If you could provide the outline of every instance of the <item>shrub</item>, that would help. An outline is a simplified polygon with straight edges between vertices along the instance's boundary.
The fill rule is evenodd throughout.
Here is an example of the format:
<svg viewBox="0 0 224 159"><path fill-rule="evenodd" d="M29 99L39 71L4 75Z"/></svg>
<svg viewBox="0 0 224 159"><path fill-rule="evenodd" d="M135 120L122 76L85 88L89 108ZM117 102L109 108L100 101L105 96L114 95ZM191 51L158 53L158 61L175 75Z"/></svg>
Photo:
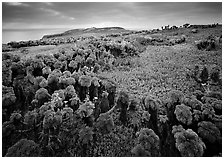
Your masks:
<svg viewBox="0 0 224 159"><path fill-rule="evenodd" d="M42 74L45 75L49 75L51 72L51 68L48 66L44 67L42 70Z"/></svg>
<svg viewBox="0 0 224 159"><path fill-rule="evenodd" d="M196 97L193 96L189 97L184 97L182 103L187 106L188 106L193 109L201 110L201 109L203 105L203 103L195 98Z"/></svg>
<svg viewBox="0 0 224 159"><path fill-rule="evenodd" d="M124 124L126 124L127 120L127 110L129 102L129 97L126 91L120 91L119 94L117 101L117 105L120 110L121 108L120 118L119 116L120 121Z"/></svg>
<svg viewBox="0 0 224 159"><path fill-rule="evenodd" d="M131 151L132 154L134 154L134 156L139 157L151 156L149 152L145 150L143 146L140 144L136 145Z"/></svg>
<svg viewBox="0 0 224 159"><path fill-rule="evenodd" d="M42 76L37 76L34 81L34 85L38 87L40 87L40 83L42 82L42 80L46 79Z"/></svg>
<svg viewBox="0 0 224 159"><path fill-rule="evenodd" d="M211 105L214 109L216 114L218 115L222 115L222 101L220 100L216 100L218 101L214 101Z"/></svg>
<svg viewBox="0 0 224 159"><path fill-rule="evenodd" d="M202 116L202 112L199 110L193 110L192 117L193 115L193 121L196 121L197 122L201 120Z"/></svg>
<svg viewBox="0 0 224 159"><path fill-rule="evenodd" d="M177 105L174 113L175 113L177 120L182 123L188 125L192 124L192 115L191 108L183 104L181 105Z"/></svg>
<svg viewBox="0 0 224 159"><path fill-rule="evenodd" d="M45 113L43 121L43 127L44 129L48 129L52 127L53 123L53 120L55 112L52 110L47 110Z"/></svg>
<svg viewBox="0 0 224 159"><path fill-rule="evenodd" d="M25 139L22 139L18 141L18 142L8 149L8 151L6 155L6 157L39 157L41 152L41 150L38 144L37 145L34 141Z"/></svg>
<svg viewBox="0 0 224 159"><path fill-rule="evenodd" d="M212 119L214 117L215 113L215 111L213 107L209 104L203 104L202 111L202 119L205 120Z"/></svg>
<svg viewBox="0 0 224 159"><path fill-rule="evenodd" d="M81 130L79 132L79 141L80 141L82 145L86 145L90 143L93 139L93 133L94 135L93 128L87 126L83 128L81 128Z"/></svg>
<svg viewBox="0 0 224 159"><path fill-rule="evenodd" d="M200 137L204 140L208 141L210 143L214 143L218 141L219 140L221 140L221 133L217 127L215 126L216 125L208 121L203 121L199 123L198 124L198 133Z"/></svg>
<svg viewBox="0 0 224 159"><path fill-rule="evenodd" d="M40 87L43 88L44 88L48 86L48 81L44 78L39 84Z"/></svg>
<svg viewBox="0 0 224 159"><path fill-rule="evenodd" d="M2 84L6 86L9 86L11 84L12 80L12 72L10 68L9 66L8 68L6 61L3 61L2 66Z"/></svg>
<svg viewBox="0 0 224 159"><path fill-rule="evenodd" d="M202 83L207 83L209 75L208 70L206 67L204 67L200 74L200 78Z"/></svg>
<svg viewBox="0 0 224 159"><path fill-rule="evenodd" d="M2 106L7 108L9 106L15 103L16 101L16 97L14 92L13 87L7 87L3 85L2 88Z"/></svg>
<svg viewBox="0 0 224 159"><path fill-rule="evenodd" d="M74 60L70 61L70 62L68 66L74 69L76 69L78 65L78 62Z"/></svg>
<svg viewBox="0 0 224 159"><path fill-rule="evenodd" d="M64 120L70 119L71 122L73 120L72 116L73 118L73 109L67 106L65 106L62 110L63 121Z"/></svg>
<svg viewBox="0 0 224 159"><path fill-rule="evenodd" d="M173 91L169 92L168 96L169 96L171 106L172 105L176 105L181 104L182 101L184 96L182 92L177 90L171 90Z"/></svg>
<svg viewBox="0 0 224 159"><path fill-rule="evenodd" d="M96 122L96 129L97 129L102 133L104 134L109 133L111 132L114 126L114 122L112 117L108 114L100 114L100 115Z"/></svg>
<svg viewBox="0 0 224 159"><path fill-rule="evenodd" d="M86 87L90 87L91 83L91 77L86 75L83 75L79 77L79 82L81 86Z"/></svg>
<svg viewBox="0 0 224 159"><path fill-rule="evenodd" d="M132 152L135 152L135 154L140 154L142 153L136 152L136 150L140 150L140 152L145 152L144 154L151 157L158 157L159 155L159 141L160 141L158 136L156 135L152 129L144 128L143 128L136 134L138 135L137 142L137 149L135 146L133 150L132 148ZM138 148L138 147L143 148L143 150ZM139 146L140 145L142 146Z"/></svg>
<svg viewBox="0 0 224 159"><path fill-rule="evenodd" d="M77 111L77 112L80 116L80 117L84 118L82 117L90 117L88 116L92 115L93 111L95 107L93 103L91 101L87 101L81 105L80 106Z"/></svg>
<svg viewBox="0 0 224 159"><path fill-rule="evenodd" d="M56 63L55 61L54 67L55 69L59 69L60 70L63 66L62 62L61 61L57 61Z"/></svg>
<svg viewBox="0 0 224 159"><path fill-rule="evenodd" d="M210 77L212 81L212 82L217 83L221 84L219 83L221 83L220 74L220 69L216 66L217 67L213 67L211 71Z"/></svg>
<svg viewBox="0 0 224 159"><path fill-rule="evenodd" d="M36 125L37 123L38 113L36 109L32 110L34 111L28 111L24 116L24 121L29 127L33 127L35 123Z"/></svg>
<svg viewBox="0 0 224 159"><path fill-rule="evenodd" d="M205 149L206 149L206 147L204 143L200 138L193 130L189 129L186 130L182 128L184 127L179 126L177 127L173 127L173 131L171 132L175 135L174 136L176 143L176 147L179 151L182 157L202 157Z"/></svg>
<svg viewBox="0 0 224 159"><path fill-rule="evenodd" d="M44 88L40 88L39 91L38 89L35 95L35 98L39 101L41 102L49 100L51 97L51 96L48 92L48 90Z"/></svg>

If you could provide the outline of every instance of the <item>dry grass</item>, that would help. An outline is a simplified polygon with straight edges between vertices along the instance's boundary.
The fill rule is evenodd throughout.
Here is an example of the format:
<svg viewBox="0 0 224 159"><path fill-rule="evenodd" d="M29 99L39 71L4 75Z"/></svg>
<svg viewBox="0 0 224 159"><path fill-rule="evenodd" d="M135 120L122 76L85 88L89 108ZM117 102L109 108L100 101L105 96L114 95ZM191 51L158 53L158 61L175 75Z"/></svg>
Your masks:
<svg viewBox="0 0 224 159"><path fill-rule="evenodd" d="M221 67L222 60L221 57L221 50L208 52L204 51L198 51L193 45L189 44L179 44L181 45L169 46L149 46L146 51L141 54L140 57L134 57L133 62L134 67L127 69L127 71L118 69L108 72L102 72L101 75L112 79L118 83L120 89L127 89L131 95L140 97L149 92L161 98L166 98L166 94L172 89L180 90L187 94L191 91L190 89L193 81L188 81L186 78L186 72L195 65L206 66L210 69L213 65L217 65Z"/></svg>

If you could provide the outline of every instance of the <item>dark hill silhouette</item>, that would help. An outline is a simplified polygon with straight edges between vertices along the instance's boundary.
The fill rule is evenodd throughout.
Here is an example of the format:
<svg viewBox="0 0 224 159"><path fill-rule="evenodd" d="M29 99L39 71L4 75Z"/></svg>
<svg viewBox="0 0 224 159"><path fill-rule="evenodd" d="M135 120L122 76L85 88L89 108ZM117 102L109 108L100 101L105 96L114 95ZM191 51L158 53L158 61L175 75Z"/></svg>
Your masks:
<svg viewBox="0 0 224 159"><path fill-rule="evenodd" d="M63 33L48 35L44 35L42 39L54 38L59 37L76 36L94 33L100 33L102 34L117 33L129 31L121 27L109 27L99 28L91 27L93 28L79 29L74 29L66 31Z"/></svg>

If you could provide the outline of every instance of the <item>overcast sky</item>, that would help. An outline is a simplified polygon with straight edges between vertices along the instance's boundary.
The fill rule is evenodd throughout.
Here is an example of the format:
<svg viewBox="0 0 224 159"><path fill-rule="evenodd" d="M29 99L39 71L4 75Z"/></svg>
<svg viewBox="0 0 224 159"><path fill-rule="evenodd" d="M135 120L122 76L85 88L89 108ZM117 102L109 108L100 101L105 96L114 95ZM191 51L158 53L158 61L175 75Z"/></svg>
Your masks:
<svg viewBox="0 0 224 159"><path fill-rule="evenodd" d="M141 3L133 2L83 2L84 3L77 2L73 2L61 3L63 2L52 3L48 2L44 3L38 2L23 3L19 2L2 2L2 25L3 29L30 29L75 28L99 27L114 26L118 26L126 28L147 29L158 28L165 25L175 25L179 26L185 23L195 24L222 23L222 6L221 2L210 3L206 2L202 3L186 2L188 3L178 2L161 2L157 3L153 2L139 2Z"/></svg>

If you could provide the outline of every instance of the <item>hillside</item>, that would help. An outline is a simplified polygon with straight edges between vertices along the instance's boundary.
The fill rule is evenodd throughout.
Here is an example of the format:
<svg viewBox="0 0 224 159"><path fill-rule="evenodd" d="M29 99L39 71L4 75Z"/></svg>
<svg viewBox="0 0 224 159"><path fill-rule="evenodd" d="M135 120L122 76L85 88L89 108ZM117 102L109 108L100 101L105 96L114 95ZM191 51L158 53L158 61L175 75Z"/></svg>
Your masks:
<svg viewBox="0 0 224 159"><path fill-rule="evenodd" d="M208 27L204 25L200 28L182 28L159 30L128 31L122 28L94 28L69 30L61 34L48 35L37 41L20 42L4 45L2 56L2 80L3 90L2 94L3 146L3 156L21 156L56 157L75 157L142 157L207 157L222 156L222 26L216 26Z"/></svg>
<svg viewBox="0 0 224 159"><path fill-rule="evenodd" d="M98 34L102 35L106 34L117 33L127 32L128 30L123 29L125 28L117 27L109 27L99 28L91 27L93 28L79 29L74 29L63 32L65 33L58 34L48 35L44 35L42 39L55 38L71 37L80 36L84 36Z"/></svg>

